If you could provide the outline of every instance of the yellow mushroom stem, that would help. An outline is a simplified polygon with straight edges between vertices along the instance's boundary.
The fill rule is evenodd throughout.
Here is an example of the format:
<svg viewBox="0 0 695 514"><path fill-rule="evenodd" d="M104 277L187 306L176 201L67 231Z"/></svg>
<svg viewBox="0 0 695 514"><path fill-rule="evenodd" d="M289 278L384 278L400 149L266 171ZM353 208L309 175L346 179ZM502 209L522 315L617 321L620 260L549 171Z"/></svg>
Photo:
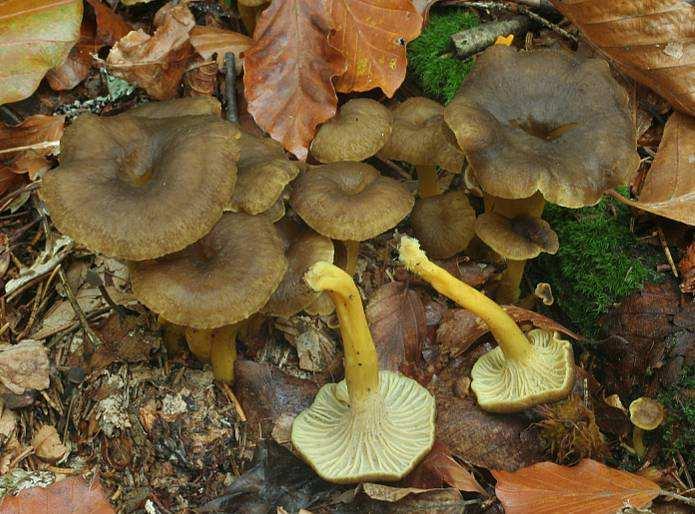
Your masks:
<svg viewBox="0 0 695 514"><path fill-rule="evenodd" d="M343 241L346 253L345 272L352 277L355 273L357 265L357 261L359 256L360 242L358 241Z"/></svg>
<svg viewBox="0 0 695 514"><path fill-rule="evenodd" d="M647 449L643 441L643 434L644 430L636 426L634 426L632 435L633 449L638 457L642 459L646 453Z"/></svg>
<svg viewBox="0 0 695 514"><path fill-rule="evenodd" d="M423 198L435 196L439 193L439 188L437 176L436 167L429 165L416 166L419 182L419 196Z"/></svg>
<svg viewBox="0 0 695 514"><path fill-rule="evenodd" d="M472 312L485 321L507 359L522 362L531 355L532 347L529 341L513 319L496 303L482 293L454 277L442 268L431 262L420 248L417 240L407 236L403 236L400 245L400 259L407 269L425 279L439 292L452 300L462 307Z"/></svg>
<svg viewBox="0 0 695 514"><path fill-rule="evenodd" d="M310 287L316 291L326 291L334 302L340 325L340 331L344 349L345 379L353 411L359 410L361 405L365 405L367 399L377 393L379 385L378 360L374 343L366 319L359 292L351 276L341 269L325 261L314 263L305 275L305 280Z"/></svg>
<svg viewBox="0 0 695 514"><path fill-rule="evenodd" d="M236 338L241 324L234 324L221 327L215 329L203 330L187 328L185 334L190 351L202 362L211 362L215 379L231 384L234 379L234 364L237 357Z"/></svg>
<svg viewBox="0 0 695 514"><path fill-rule="evenodd" d="M520 293L520 285L524 272L526 260L515 260L507 259L506 263L507 267L502 274L495 294L495 299L501 304L513 304L519 299Z"/></svg>

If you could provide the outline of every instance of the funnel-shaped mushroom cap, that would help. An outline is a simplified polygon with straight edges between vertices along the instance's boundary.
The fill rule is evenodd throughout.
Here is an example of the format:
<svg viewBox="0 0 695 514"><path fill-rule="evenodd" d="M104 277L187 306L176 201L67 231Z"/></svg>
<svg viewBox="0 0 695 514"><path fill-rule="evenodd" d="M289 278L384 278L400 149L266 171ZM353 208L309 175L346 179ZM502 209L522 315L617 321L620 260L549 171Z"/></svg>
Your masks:
<svg viewBox="0 0 695 514"><path fill-rule="evenodd" d="M452 256L464 250L475 234L475 212L470 205L466 196L462 191L452 191L444 194L417 199L411 215L411 221L417 238L432 258L444 259Z"/></svg>
<svg viewBox="0 0 695 514"><path fill-rule="evenodd" d="M471 387L475 393L479 404L484 410L492 412L511 412L520 411L531 406L564 398L569 394L574 383L574 364L571 344L567 341L559 338L556 332L535 329L525 334L532 346L530 351L524 360L507 359L499 346L479 358L474 365L471 372L472 383Z"/></svg>
<svg viewBox="0 0 695 514"><path fill-rule="evenodd" d="M512 47L496 45L481 54L472 73L467 77L456 96L445 109L445 120L453 131L472 168L478 182L486 193L508 199L529 197L539 190L549 202L572 208L595 204L606 190L625 183L639 162L634 131L629 112L627 95L612 77L606 62L599 59L582 59L565 51L548 49L518 52Z"/></svg>
<svg viewBox="0 0 695 514"><path fill-rule="evenodd" d="M293 184L290 205L309 226L321 234L334 239L346 241L363 241L376 236L395 226L411 212L414 202L413 197L403 185L394 179L381 176L376 169L366 164L353 162L340 162L311 168L300 176Z"/></svg>
<svg viewBox="0 0 695 514"><path fill-rule="evenodd" d="M319 261L333 262L334 254L334 247L331 239L309 230L292 239L287 252L288 268L280 284L262 311L275 316L290 317L315 302L322 293L315 292L304 282L304 275L313 264Z"/></svg>
<svg viewBox="0 0 695 514"><path fill-rule="evenodd" d="M359 412L352 411L345 381L323 386L317 395L311 407L298 415L293 424L291 438L294 447L321 478L334 483L349 483L378 480L389 481L397 480L408 474L430 450L434 440L435 422L435 403L433 397L415 381L399 374L381 370L379 374L379 390Z"/></svg>
<svg viewBox="0 0 695 514"><path fill-rule="evenodd" d="M209 96L196 96L167 101L146 103L129 110L128 115L153 119L169 118L173 117L203 115L215 115L219 116L221 113L221 107L220 103L216 98Z"/></svg>
<svg viewBox="0 0 695 514"><path fill-rule="evenodd" d="M321 126L311 145L311 153L319 162L326 163L345 161L362 161L376 154L385 144L391 133L392 115L388 108L375 100L364 98L357 98L346 102L335 117Z"/></svg>
<svg viewBox="0 0 695 514"><path fill-rule="evenodd" d="M542 252L554 254L559 250L559 241L557 235L546 221L536 217L521 216L513 219L509 219L497 213L489 212L480 215L475 222L475 232L481 240L499 254L508 259L517 260L525 260L535 258Z"/></svg>
<svg viewBox="0 0 695 514"><path fill-rule="evenodd" d="M242 132L240 142L240 154L236 187L228 208L234 212L242 211L251 214L259 214L268 210L278 201L286 185L298 175L299 171L297 164L288 160L279 144L267 138L262 139Z"/></svg>
<svg viewBox="0 0 695 514"><path fill-rule="evenodd" d="M663 422L665 415L662 405L657 401L647 397L640 397L632 402L629 407L631 423L642 430L650 431L656 429Z"/></svg>
<svg viewBox="0 0 695 514"><path fill-rule="evenodd" d="M152 119L125 114L103 119L88 113L79 117L66 130L61 143L61 166L44 177L41 194L56 225L61 231L93 251L129 260L143 260L157 257L180 250L206 235L221 216L225 205L233 191L236 179L236 162L239 156L239 129L216 116L187 116Z"/></svg>
<svg viewBox="0 0 695 514"><path fill-rule="evenodd" d="M422 97L413 97L397 105L393 111L394 118L391 136L379 154L382 158L404 161L414 165L437 165L451 173L459 173L462 169L465 160L464 155L457 146L454 136L445 123L443 118L444 108L435 101Z"/></svg>
<svg viewBox="0 0 695 514"><path fill-rule="evenodd" d="M131 276L134 295L145 305L171 322L195 328L214 328L235 323L245 319L259 310L268 300L282 279L287 267L283 243L271 222L265 216L252 216L241 213L227 213L202 240L178 253L166 256L159 260L131 263Z"/></svg>

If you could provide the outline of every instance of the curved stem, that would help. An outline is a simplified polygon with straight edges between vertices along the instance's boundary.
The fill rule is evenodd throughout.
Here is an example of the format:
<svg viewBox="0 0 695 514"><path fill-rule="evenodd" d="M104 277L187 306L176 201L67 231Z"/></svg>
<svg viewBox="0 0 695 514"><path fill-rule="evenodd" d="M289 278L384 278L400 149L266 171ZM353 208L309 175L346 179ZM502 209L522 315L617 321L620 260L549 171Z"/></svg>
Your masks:
<svg viewBox="0 0 695 514"><path fill-rule="evenodd" d="M344 246L346 251L346 257L345 270L348 275L353 276L355 273L357 265L357 260L359 256L360 241L343 241Z"/></svg>
<svg viewBox="0 0 695 514"><path fill-rule="evenodd" d="M643 441L643 430L635 426L633 430L633 436L632 434L633 444L633 448L637 456L641 459L644 457L647 451L646 447Z"/></svg>
<svg viewBox="0 0 695 514"><path fill-rule="evenodd" d="M472 312L485 321L503 352L506 358L513 360L523 360L532 352L531 344L513 319L497 304L482 293L457 279L440 267L431 262L420 248L417 240L403 235L400 245L400 260L409 270L417 274L429 282L437 291L451 299L464 308Z"/></svg>
<svg viewBox="0 0 695 514"><path fill-rule="evenodd" d="M340 324L340 331L344 349L345 367L345 376L352 409L359 409L369 397L378 391L379 378L377 354L366 319L359 292L351 276L336 266L323 260L313 265L305 275L305 280L310 287L316 291L327 291L335 305Z"/></svg>
<svg viewBox="0 0 695 514"><path fill-rule="evenodd" d="M423 198L439 195L439 187L437 178L436 167L434 166L416 166L419 182L419 196Z"/></svg>
<svg viewBox="0 0 695 514"><path fill-rule="evenodd" d="M513 260L509 259L507 262L507 267L501 276L499 284L495 294L495 300L501 304L513 304L519 299L520 293L520 283L523 277L526 260Z"/></svg>

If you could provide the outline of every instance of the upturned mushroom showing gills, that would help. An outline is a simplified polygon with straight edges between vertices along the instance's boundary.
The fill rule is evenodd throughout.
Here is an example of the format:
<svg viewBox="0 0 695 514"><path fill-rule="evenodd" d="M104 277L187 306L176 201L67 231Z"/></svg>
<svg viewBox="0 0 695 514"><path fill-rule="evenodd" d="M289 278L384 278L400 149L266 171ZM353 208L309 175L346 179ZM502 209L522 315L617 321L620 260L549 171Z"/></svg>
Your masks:
<svg viewBox="0 0 695 514"><path fill-rule="evenodd" d="M408 215L413 207L414 199L408 190L396 180L381 176L375 168L366 164L357 162L339 162L320 166L312 166L294 181L290 198L290 205L301 218L313 229L320 234L345 243L347 254L347 263L345 267L349 274L354 274L359 248L359 242L375 237L392 228Z"/></svg>
<svg viewBox="0 0 695 514"><path fill-rule="evenodd" d="M480 292L455 278L443 269L431 262L420 248L417 240L403 235L400 244L400 261L411 271L429 282L437 291L484 320L499 346L479 358L471 370L471 388L476 395L479 406L486 411L503 413L520 411L538 404L562 399L569 395L574 382L574 364L571 343L559 338L556 332L536 329L524 334L511 317L497 304Z"/></svg>
<svg viewBox="0 0 695 514"><path fill-rule="evenodd" d="M236 163L239 157L239 128L213 114L199 114L215 110L211 102L183 101L178 115L172 116L179 100L151 105L112 117L99 117L89 114L81 115L67 128L61 141L60 167L45 174L40 192L54 222L60 230L91 250L115 257L136 261L155 258L181 250L206 235L221 217L225 205L233 192L236 180Z"/></svg>
<svg viewBox="0 0 695 514"><path fill-rule="evenodd" d="M364 481L394 481L404 477L429 452L434 442L435 428L435 402L429 392L412 379L390 371L379 371L376 350L367 324L358 289L349 275L339 268L326 262L313 264L305 276L307 282L315 291L327 291L336 307L344 350L345 379L338 383L328 384L322 387L310 407L297 416L292 425L291 440L295 449L320 477L333 483L352 483Z"/></svg>

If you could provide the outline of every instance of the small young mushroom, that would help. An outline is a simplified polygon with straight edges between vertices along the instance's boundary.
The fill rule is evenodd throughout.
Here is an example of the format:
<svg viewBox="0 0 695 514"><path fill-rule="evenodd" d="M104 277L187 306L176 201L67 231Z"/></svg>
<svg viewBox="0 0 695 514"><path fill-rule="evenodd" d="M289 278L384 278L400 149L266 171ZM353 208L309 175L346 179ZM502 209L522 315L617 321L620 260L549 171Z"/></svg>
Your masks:
<svg viewBox="0 0 695 514"><path fill-rule="evenodd" d="M382 158L408 162L416 167L419 179L419 197L433 196L439 193L436 168L438 166L451 173L460 173L464 163L464 155L458 148L453 134L444 122L443 114L444 108L435 101L422 97L413 97L397 105L393 110L394 120L390 138L378 154Z"/></svg>
<svg viewBox="0 0 695 514"><path fill-rule="evenodd" d="M480 407L486 411L503 413L520 411L538 404L565 398L571 391L574 381L574 364L571 343L559 338L556 332L536 329L524 334L511 317L497 304L480 292L457 279L429 260L415 239L403 235L400 245L400 261L411 271L431 283L437 291L478 316L486 323L499 346L479 358L471 370L471 388L476 395Z"/></svg>
<svg viewBox="0 0 695 514"><path fill-rule="evenodd" d="M486 210L514 218L497 209L498 204L516 202L516 216L540 217L545 200L564 207L576 208L596 204L606 190L624 184L639 164L635 135L626 93L612 77L607 63L600 59L584 59L563 50L518 51L512 47L496 45L479 55L475 68L466 78L455 98L445 108L444 117L466 156L475 180L486 194ZM506 303L518 298L518 282L511 279L521 277L524 262L520 261L508 267L509 273L516 275L505 280L510 286L501 289L497 299Z"/></svg>
<svg viewBox="0 0 695 514"><path fill-rule="evenodd" d="M132 114L126 113L111 117L99 117L89 114L81 115L65 131L61 144L60 166L44 176L40 193L56 226L63 232L90 249L107 255L135 261L156 258L182 249L198 240L209 232L222 215L224 206L234 189L236 178L236 163L239 157L239 128L213 115L189 115L186 109L197 113L198 103L184 102L180 116L171 116L170 109L175 109L178 100L144 107Z"/></svg>
<svg viewBox="0 0 695 514"><path fill-rule="evenodd" d="M213 329L195 329L189 326L185 330L185 337L191 352L202 362L208 362L212 364L214 378L226 383L234 383L234 364L237 357L236 338L242 322L232 325L228 325Z"/></svg>
<svg viewBox="0 0 695 514"><path fill-rule="evenodd" d="M647 397L640 397L632 402L629 407L630 419L634 426L633 433L633 448L638 457L643 458L647 451L643 441L643 431L653 431L660 426L664 420L665 416L664 410L661 404L657 401Z"/></svg>
<svg viewBox="0 0 695 514"><path fill-rule="evenodd" d="M416 237L427 251L433 258L442 259L448 258L464 250L475 235L475 213L463 191L451 191L446 193L418 199L411 214L411 221Z"/></svg>
<svg viewBox="0 0 695 514"><path fill-rule="evenodd" d="M376 154L385 144L391 133L393 116L390 110L382 104L374 100L365 98L358 98L347 101L340 109L336 116L320 127L311 145L311 153L320 163L329 163L343 161L362 161Z"/></svg>
<svg viewBox="0 0 695 514"><path fill-rule="evenodd" d="M405 187L396 180L381 176L376 169L364 163L352 162L340 162L319 166L311 167L297 178L292 185L290 204L297 214L312 228L320 234L345 243L347 254L346 269L350 274L354 274L359 248L359 242L372 238L394 227L409 214L413 207L414 199Z"/></svg>
<svg viewBox="0 0 695 514"><path fill-rule="evenodd" d="M379 371L377 354L366 320L359 292L351 277L339 268L326 262L320 262L313 265L305 276L307 282L315 291L327 291L336 307L344 350L345 379L338 383L327 384L321 388L311 406L296 417L292 425L291 440L295 449L322 479L335 483L352 483L364 481L394 481L404 477L429 452L434 442L435 428L435 402L429 392L412 379L390 371Z"/></svg>

